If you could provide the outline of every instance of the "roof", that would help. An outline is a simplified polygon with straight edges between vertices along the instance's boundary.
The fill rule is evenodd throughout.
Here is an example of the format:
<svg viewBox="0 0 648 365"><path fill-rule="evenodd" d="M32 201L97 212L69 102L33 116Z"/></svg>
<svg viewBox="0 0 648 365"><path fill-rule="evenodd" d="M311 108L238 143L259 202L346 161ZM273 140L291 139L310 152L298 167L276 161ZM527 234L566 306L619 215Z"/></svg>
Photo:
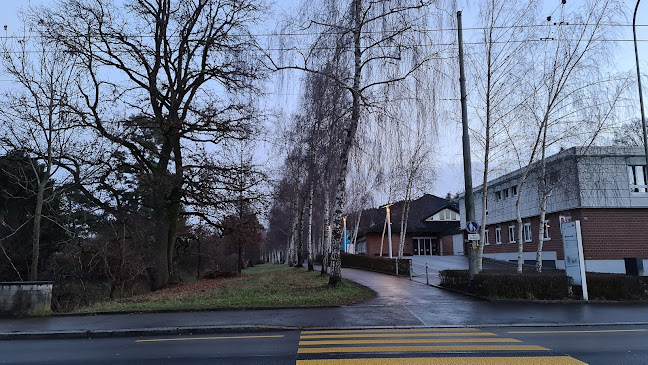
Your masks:
<svg viewBox="0 0 648 365"><path fill-rule="evenodd" d="M426 221L424 220L444 209L448 208L458 212L458 204L453 202L430 194L426 194L421 197L410 202L410 208L407 223L406 231L413 234L434 233L441 233L459 228L459 221ZM386 212L384 208L378 208L369 210L365 221L365 212L363 212L363 218L361 222L361 234L372 232L382 233L384 227L386 216ZM402 214L405 201L399 201L390 206L390 210L391 214L390 219L392 223L392 233L400 233Z"/></svg>

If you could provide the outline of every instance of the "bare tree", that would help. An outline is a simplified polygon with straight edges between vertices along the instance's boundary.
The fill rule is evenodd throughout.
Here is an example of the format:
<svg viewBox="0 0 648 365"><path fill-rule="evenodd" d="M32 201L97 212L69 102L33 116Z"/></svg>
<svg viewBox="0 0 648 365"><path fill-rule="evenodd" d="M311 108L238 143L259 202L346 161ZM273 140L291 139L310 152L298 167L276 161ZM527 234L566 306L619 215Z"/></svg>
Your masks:
<svg viewBox="0 0 648 365"><path fill-rule="evenodd" d="M253 50L258 47L247 28L258 21L261 8L255 1L217 1L213 0L185 1L161 0L154 2L142 0L128 0L123 4L102 0L59 0L53 8L41 8L32 14L33 23L42 25L39 29L42 35L78 57L85 77L76 84L83 101L75 110L85 127L100 137L118 146L119 150L132 161L142 179L150 182L151 193L149 202L153 211L157 234L153 278L154 288L161 288L169 284L179 216L193 214L204 219L209 218L184 203L198 194L187 195L187 174L200 177L205 155L190 153L206 145L216 145L229 138L248 138L249 124L257 116L251 106L249 93L255 90L255 81L263 74L256 65ZM124 128L128 123L118 110L149 119L145 129L156 132L157 139L154 145L144 145L130 139Z"/></svg>
<svg viewBox="0 0 648 365"><path fill-rule="evenodd" d="M3 136L0 140L5 153L9 150L20 150L28 155L36 182L34 191L36 202L32 217L32 253L29 280L38 280L41 227L43 217L43 206L54 196L51 192L46 199L46 188L55 191L52 183L64 156L72 152L75 141L75 119L69 107L69 101L75 94L74 86L79 70L76 64L76 57L44 39L25 34L14 43L3 43L1 50L1 60L4 71L13 81L14 88L8 91L0 109L0 130ZM30 183L23 181L26 187Z"/></svg>
<svg viewBox="0 0 648 365"><path fill-rule="evenodd" d="M566 140L581 140L590 145L610 118L620 94L616 86L606 100L597 97L598 93L610 87L615 78L602 74L605 56L609 52L610 42L603 42L613 34L603 24L612 24L619 13L619 7L614 1L599 0L588 4L584 12L582 7L571 10L561 5L557 20L539 31L547 32L542 39L546 41L536 48L537 56L535 66L529 69L526 79L532 92L526 100L522 108L529 122L524 128L528 131L534 129L533 142L528 153L528 163L518 184L518 197L516 203L518 230L518 272L522 271L523 260L522 256L524 240L520 205L523 188L533 169L537 168L539 178L540 216L539 241L536 253L536 268L539 272L542 268L541 259L547 200L552 191L547 184L546 161L546 151L553 146L558 147L560 143Z"/></svg>
<svg viewBox="0 0 648 365"><path fill-rule="evenodd" d="M350 152L355 142L357 130L361 120L372 107L372 91L387 85L402 82L422 68L431 55L424 55L419 52L420 37L416 25L424 20L430 2L422 1L372 1L354 0L347 3L328 3L319 13L309 16L307 22L300 27L309 32L316 31L317 37L307 51L302 53L296 50L302 60L286 65L271 61L275 69L296 69L321 74L332 79L341 87L349 92L352 102L348 110L348 122L345 127L345 135L339 159L339 169L335 177L337 179L336 188L331 259L331 272L329 284L335 286L341 279L340 251L342 218L345 205L346 181ZM314 67L318 60L311 57L315 50L332 44L337 45L343 52L344 67L333 70L338 72L323 71L320 67ZM397 76L386 70L392 69Z"/></svg>
<svg viewBox="0 0 648 365"><path fill-rule="evenodd" d="M528 43L533 35L532 27L523 27L530 23L535 11L534 1L486 0L480 3L480 19L484 29L482 38L475 48L476 52L471 58L478 97L472 104L481 126L473 135L483 148L482 202L481 209L480 240L478 255L478 268L481 272L486 230L486 211L488 195L488 181L490 172L494 167L490 162L495 162L505 154L508 146L505 142L505 124L511 123L514 110L518 107L520 102L518 90L521 86L525 71L524 67L526 59L520 56L529 49Z"/></svg>

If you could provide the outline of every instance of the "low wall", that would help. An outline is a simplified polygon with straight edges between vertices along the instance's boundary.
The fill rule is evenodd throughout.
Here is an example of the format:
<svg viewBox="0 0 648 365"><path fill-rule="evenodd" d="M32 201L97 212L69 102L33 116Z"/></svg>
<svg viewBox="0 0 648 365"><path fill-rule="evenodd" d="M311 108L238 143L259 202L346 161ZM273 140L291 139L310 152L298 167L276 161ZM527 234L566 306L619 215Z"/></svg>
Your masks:
<svg viewBox="0 0 648 365"><path fill-rule="evenodd" d="M51 313L52 286L52 282L44 282L0 282L0 315L23 316L45 315Z"/></svg>

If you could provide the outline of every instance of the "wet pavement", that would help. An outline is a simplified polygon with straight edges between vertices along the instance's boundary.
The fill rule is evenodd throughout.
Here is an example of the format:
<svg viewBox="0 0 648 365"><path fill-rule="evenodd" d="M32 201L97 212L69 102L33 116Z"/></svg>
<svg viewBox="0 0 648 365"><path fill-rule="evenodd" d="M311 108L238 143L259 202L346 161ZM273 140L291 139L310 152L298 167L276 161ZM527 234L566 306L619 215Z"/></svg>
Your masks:
<svg viewBox="0 0 648 365"><path fill-rule="evenodd" d="M343 328L373 326L381 327L402 326L468 326L491 325L554 325L608 323L648 323L648 303L540 303L518 302L489 302L458 294L410 280L372 272L344 268L343 277L365 285L378 293L377 297L358 305L332 308L280 309L131 314L120 314L77 316L55 316L35 318L0 318L0 336L15 333L58 333L88 331L115 331L138 330L222 328L247 329L255 327Z"/></svg>

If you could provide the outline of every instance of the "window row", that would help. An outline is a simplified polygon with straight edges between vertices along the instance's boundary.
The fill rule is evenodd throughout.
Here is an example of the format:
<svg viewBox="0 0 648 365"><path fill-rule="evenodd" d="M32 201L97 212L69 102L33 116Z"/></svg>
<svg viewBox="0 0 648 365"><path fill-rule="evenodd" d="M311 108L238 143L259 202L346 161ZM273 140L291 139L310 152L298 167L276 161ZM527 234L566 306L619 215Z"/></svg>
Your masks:
<svg viewBox="0 0 648 365"><path fill-rule="evenodd" d="M532 223L528 222L523 224L523 236L524 242L532 242L532 229L531 224ZM517 233L515 224L508 225L508 243L512 244L516 242ZM495 228L495 244L502 244L502 228L499 224ZM550 240L549 231L550 224L548 220L546 220L544 225L543 240ZM485 245L490 245L489 229L485 229Z"/></svg>
<svg viewBox="0 0 648 365"><path fill-rule="evenodd" d="M517 196L517 185L513 185L513 186L496 191L495 192L495 199L497 200L501 200L506 199L510 197L514 197Z"/></svg>

